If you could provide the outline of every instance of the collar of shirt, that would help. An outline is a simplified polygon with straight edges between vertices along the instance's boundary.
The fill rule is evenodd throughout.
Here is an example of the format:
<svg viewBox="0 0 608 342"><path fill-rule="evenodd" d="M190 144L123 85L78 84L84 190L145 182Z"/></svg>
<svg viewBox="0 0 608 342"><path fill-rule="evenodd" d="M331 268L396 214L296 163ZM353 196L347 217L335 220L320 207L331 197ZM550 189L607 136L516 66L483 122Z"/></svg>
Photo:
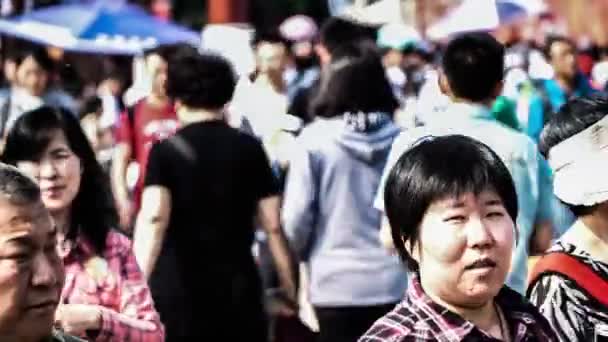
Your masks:
<svg viewBox="0 0 608 342"><path fill-rule="evenodd" d="M476 327L470 322L465 320L460 316L437 303L425 293L420 283L419 275L412 275L408 289L406 299L406 307L413 312L420 318L419 322L423 322L432 333L438 337L438 341L446 338L451 341L461 341Z"/></svg>
<svg viewBox="0 0 608 342"><path fill-rule="evenodd" d="M411 311L418 319L416 324L420 323L426 326L419 328L429 330L438 341L463 341L473 337L483 340L494 340L489 335L477 328L470 321L466 321L462 317L433 301L423 290L417 275L413 275L411 279L406 298L401 310L405 310L404 314L408 315L407 311ZM495 299L503 311L514 341L526 341L534 335L544 341L550 341L550 336L542 329L530 329L539 323L538 319L531 313L533 309L530 304L526 304L520 295L505 286L500 291ZM416 326L412 329L417 330Z"/></svg>
<svg viewBox="0 0 608 342"><path fill-rule="evenodd" d="M475 119L490 120L494 120L491 110L491 108L481 104L466 102L452 102L446 109L446 119L450 121L460 121L464 119Z"/></svg>
<svg viewBox="0 0 608 342"><path fill-rule="evenodd" d="M553 106L558 109L567 101L568 97L575 96L575 97L586 96L591 94L596 91L590 86L589 81L583 74L577 74L575 81L575 86L571 93L567 94L561 87L558 82L554 79L550 79L544 80L544 86L547 93Z"/></svg>
<svg viewBox="0 0 608 342"><path fill-rule="evenodd" d="M60 244L59 250L59 254L62 259L64 263L69 260L85 260L95 255L95 250L91 242L80 234L75 240L70 239L66 239L63 243Z"/></svg>

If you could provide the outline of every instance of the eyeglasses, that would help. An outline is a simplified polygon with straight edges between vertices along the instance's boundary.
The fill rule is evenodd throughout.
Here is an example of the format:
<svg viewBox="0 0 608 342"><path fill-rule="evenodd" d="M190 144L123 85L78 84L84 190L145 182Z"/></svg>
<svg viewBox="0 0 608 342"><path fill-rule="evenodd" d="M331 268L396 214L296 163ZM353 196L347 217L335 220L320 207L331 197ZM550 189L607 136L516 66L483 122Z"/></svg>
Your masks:
<svg viewBox="0 0 608 342"><path fill-rule="evenodd" d="M48 169L48 167L55 173L64 173L68 169L70 165L78 160L75 154L70 151L61 151L59 152L50 154L45 156L38 160L25 160L17 163L18 168L23 172L32 177L37 178L41 176L41 172Z"/></svg>

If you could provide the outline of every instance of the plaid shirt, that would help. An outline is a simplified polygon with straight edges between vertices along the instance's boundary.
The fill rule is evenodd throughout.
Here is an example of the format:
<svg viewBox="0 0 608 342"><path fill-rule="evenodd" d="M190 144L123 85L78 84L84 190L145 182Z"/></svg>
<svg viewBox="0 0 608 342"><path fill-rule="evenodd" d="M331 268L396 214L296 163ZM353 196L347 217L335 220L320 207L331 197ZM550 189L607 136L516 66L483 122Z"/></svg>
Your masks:
<svg viewBox="0 0 608 342"><path fill-rule="evenodd" d="M470 341L499 341L476 327L470 322L436 303L424 293L417 276L413 275L405 299L392 311L379 320L360 338L358 342L403 342L434 341L447 342ZM505 286L499 293L495 299L503 311L511 333L511 341L515 342L540 341L538 342L557 341L554 333L547 322L532 305L524 301L522 296Z"/></svg>
<svg viewBox="0 0 608 342"><path fill-rule="evenodd" d="M64 246L60 248L60 254L64 263L66 274L65 284L62 293L62 304L83 304L98 305L101 309L101 329L93 334L81 337L96 341L131 341L148 342L164 340L164 328L160 321L159 315L155 309L148 285L136 261L131 248L131 241L126 237L116 232L110 232L107 237L105 250L102 257L95 254L92 246L86 239L78 238L74 244Z"/></svg>

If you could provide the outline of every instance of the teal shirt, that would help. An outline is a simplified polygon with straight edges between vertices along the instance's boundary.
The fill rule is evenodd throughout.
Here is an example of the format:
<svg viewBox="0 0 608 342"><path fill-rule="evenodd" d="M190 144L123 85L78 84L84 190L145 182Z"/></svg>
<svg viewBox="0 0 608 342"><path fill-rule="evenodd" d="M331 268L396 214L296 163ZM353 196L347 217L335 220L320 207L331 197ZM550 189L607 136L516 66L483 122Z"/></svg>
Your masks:
<svg viewBox="0 0 608 342"><path fill-rule="evenodd" d="M528 124L526 132L534 141L538 142L546 120L544 110L543 99L537 90L532 96L530 103L529 112ZM573 223L575 218L571 212L553 195L552 202L553 214L552 219L555 237L561 236ZM557 112L568 100L567 95L555 80L544 80L541 84L546 91L553 112ZM588 79L580 74L577 79L577 85L574 91L571 95L572 97L589 96L597 91L590 86Z"/></svg>
<svg viewBox="0 0 608 342"><path fill-rule="evenodd" d="M492 113L494 117L497 121L502 123L511 128L519 131L520 127L519 122L516 115L516 103L512 100L504 96L499 96L495 101L492 107Z"/></svg>
<svg viewBox="0 0 608 342"><path fill-rule="evenodd" d="M533 140L538 141L545 122L545 116L543 102L543 97L536 91L531 100L530 99L527 133ZM568 96L555 80L551 79L541 81L541 85L545 90L553 112L557 112L566 102L568 100ZM577 78L577 84L573 93L569 96L578 97L591 95L597 91L591 87L587 78L581 75Z"/></svg>

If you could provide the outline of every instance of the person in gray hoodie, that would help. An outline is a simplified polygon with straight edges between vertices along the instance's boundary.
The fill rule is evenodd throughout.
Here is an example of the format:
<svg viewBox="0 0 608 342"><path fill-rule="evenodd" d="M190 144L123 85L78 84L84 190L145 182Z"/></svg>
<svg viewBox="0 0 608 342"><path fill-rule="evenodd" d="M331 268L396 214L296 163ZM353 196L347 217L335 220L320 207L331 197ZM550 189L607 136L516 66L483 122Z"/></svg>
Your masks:
<svg viewBox="0 0 608 342"><path fill-rule="evenodd" d="M346 46L337 53L323 75L319 94L313 102L312 109L317 119L303 130L296 142L287 176L283 207L284 228L289 241L301 260L309 264L309 299L318 318L320 331L319 342L355 341L376 320L391 309L403 297L407 284L407 276L397 257L383 250L378 234L382 214L372 206L374 195L393 140L399 133L399 128L392 122L392 116L398 105L387 80L379 57L371 47L362 42Z"/></svg>

